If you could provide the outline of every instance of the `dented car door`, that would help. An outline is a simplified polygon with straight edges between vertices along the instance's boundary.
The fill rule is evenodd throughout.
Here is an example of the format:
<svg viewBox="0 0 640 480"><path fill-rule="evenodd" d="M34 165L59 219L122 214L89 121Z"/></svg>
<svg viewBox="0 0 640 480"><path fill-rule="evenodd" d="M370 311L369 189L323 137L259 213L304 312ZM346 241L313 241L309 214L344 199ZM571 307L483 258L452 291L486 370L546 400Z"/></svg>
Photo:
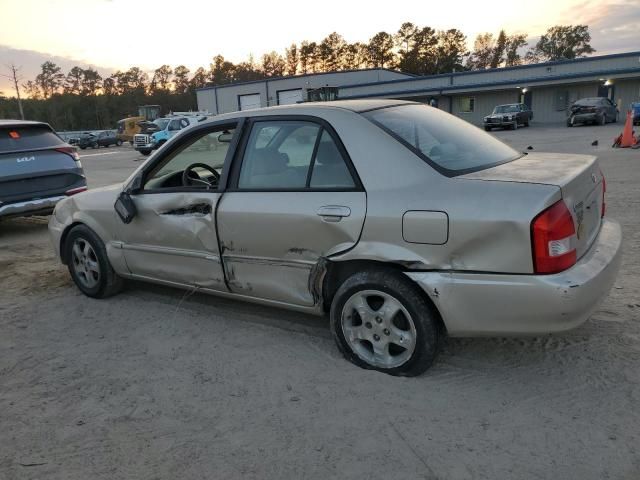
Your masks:
<svg viewBox="0 0 640 480"><path fill-rule="evenodd" d="M332 128L323 122L297 118L293 120L273 118L253 120L243 147L242 163L236 166L230 185L221 200L218 211L218 231L220 236L222 256L230 289L235 293L301 306L312 306L318 300L316 290L323 258L349 249L357 243L365 220L366 195L344 148Z"/></svg>
<svg viewBox="0 0 640 480"><path fill-rule="evenodd" d="M227 290L220 258L215 219L216 206L222 194L220 185L225 165L233 150L230 146L235 137L235 123L195 132L171 146L159 161L154 162L144 176L141 189L130 196L137 211L130 224L121 224L122 247L130 273L138 277L222 291Z"/></svg>

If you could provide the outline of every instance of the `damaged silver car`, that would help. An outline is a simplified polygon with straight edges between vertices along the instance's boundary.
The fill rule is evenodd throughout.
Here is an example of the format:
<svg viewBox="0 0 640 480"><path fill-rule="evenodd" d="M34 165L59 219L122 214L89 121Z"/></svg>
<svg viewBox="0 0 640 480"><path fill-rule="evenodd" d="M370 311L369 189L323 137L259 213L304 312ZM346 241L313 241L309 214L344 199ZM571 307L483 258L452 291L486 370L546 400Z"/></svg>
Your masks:
<svg viewBox="0 0 640 480"><path fill-rule="evenodd" d="M390 100L355 100L277 107L222 115L184 131L161 148L124 183L79 194L58 203L49 225L54 247L80 290L91 297L104 298L119 291L125 278L138 279L322 315L328 314L337 346L352 363L396 375L420 375L436 358L440 336L519 335L558 332L583 323L614 283L621 257L621 231L618 224L605 218L605 181L594 156L518 152L458 118L426 105Z"/></svg>

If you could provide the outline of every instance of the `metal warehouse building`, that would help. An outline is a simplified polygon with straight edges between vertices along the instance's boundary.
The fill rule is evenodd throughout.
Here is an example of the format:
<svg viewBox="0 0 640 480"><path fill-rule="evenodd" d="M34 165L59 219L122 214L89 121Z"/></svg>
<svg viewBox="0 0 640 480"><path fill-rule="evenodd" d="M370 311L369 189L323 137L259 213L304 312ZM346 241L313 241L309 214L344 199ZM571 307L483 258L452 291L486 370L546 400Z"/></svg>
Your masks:
<svg viewBox="0 0 640 480"><path fill-rule="evenodd" d="M374 97L401 99L428 102L434 99L438 107L473 123L480 124L484 116L490 114L494 105L521 102L532 108L536 122L560 122L565 121L568 107L579 98L602 96L607 97L616 103L621 113L625 112L632 101L640 101L640 52L625 53L512 67L427 76L415 76L384 69L375 69L301 75L219 86L206 87L197 91L198 108L215 114L247 109L306 101L308 92L322 86L338 87L339 99L346 99Z"/></svg>

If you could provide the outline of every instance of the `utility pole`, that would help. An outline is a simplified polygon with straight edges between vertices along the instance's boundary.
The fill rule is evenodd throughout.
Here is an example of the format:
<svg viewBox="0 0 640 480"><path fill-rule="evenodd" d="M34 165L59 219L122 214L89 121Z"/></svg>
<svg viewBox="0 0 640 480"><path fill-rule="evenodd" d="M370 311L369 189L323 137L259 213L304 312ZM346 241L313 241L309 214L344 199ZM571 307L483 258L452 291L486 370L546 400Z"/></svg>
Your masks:
<svg viewBox="0 0 640 480"><path fill-rule="evenodd" d="M21 119L24 120L24 113L20 93L18 82L22 79L18 75L19 70L20 72L20 67L16 67L16 65L12 63L7 66L11 73L10 75L0 74L2 76L10 79L14 83Z"/></svg>

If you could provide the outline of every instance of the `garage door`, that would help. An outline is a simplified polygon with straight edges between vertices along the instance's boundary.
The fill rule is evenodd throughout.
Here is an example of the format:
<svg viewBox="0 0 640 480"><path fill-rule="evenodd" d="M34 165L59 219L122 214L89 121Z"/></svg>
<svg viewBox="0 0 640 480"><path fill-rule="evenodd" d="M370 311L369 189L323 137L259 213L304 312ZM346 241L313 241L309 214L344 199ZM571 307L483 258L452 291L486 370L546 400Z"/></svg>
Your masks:
<svg viewBox="0 0 640 480"><path fill-rule="evenodd" d="M293 104L303 101L302 94L302 89L298 89L294 90L281 91L277 92L278 101L278 105L286 105Z"/></svg>
<svg viewBox="0 0 640 480"><path fill-rule="evenodd" d="M242 95L239 96L239 102L240 110L246 110L253 109L261 107L261 100L259 92L258 94L254 94Z"/></svg>

